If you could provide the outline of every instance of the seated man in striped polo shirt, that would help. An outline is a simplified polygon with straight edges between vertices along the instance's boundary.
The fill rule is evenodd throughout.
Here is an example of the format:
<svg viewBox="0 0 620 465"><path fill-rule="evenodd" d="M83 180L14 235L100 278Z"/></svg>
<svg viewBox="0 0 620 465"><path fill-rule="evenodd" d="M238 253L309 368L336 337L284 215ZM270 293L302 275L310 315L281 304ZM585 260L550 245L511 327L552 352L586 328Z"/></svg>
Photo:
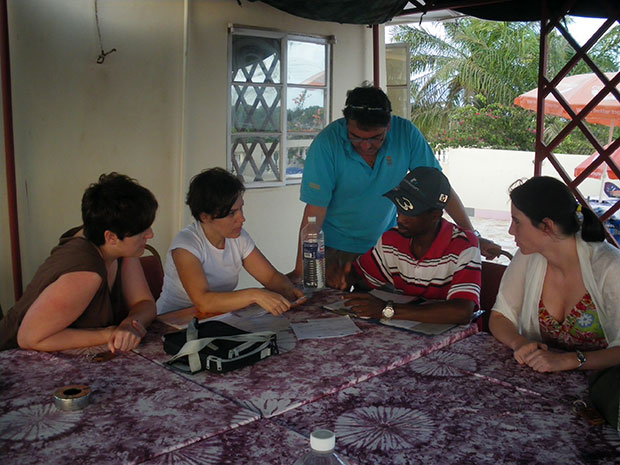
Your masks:
<svg viewBox="0 0 620 465"><path fill-rule="evenodd" d="M357 292L345 297L347 306L360 317L412 320L430 323L468 324L479 303L481 276L481 257L476 236L471 231L467 231L442 218L443 210L448 201L451 190L448 179L437 168L419 167L408 173L398 186L385 194L396 206L398 211L397 227L385 232L374 247L354 262L346 264L343 269L329 268L327 275L328 285L344 290L354 285L358 289L393 287L399 292L420 298L407 304L386 303L369 294Z"/></svg>

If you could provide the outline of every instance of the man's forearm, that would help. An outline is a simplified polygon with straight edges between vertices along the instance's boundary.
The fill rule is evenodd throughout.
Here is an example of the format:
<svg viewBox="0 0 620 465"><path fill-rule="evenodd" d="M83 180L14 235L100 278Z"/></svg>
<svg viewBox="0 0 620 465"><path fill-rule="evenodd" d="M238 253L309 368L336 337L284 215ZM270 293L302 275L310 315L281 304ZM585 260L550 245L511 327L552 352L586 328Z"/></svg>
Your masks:
<svg viewBox="0 0 620 465"><path fill-rule="evenodd" d="M426 323L447 324L468 324L471 320L475 305L472 301L468 301L463 299L456 299L452 300L417 304L413 303L409 304L396 304L394 319L412 320Z"/></svg>
<svg viewBox="0 0 620 465"><path fill-rule="evenodd" d="M451 192L450 197L445 209L446 211L454 221L458 225L464 229L472 231L475 230L465 210L465 208L460 198L456 192L452 188Z"/></svg>

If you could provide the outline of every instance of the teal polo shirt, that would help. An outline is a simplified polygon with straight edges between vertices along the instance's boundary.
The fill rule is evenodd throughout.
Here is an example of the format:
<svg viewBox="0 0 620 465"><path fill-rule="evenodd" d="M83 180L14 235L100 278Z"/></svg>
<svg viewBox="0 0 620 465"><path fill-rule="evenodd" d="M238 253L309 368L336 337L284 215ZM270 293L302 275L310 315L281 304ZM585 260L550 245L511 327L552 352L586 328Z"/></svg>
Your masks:
<svg viewBox="0 0 620 465"><path fill-rule="evenodd" d="M307 204L328 208L323 227L326 246L349 252L363 253L374 246L381 235L396 224L396 210L392 202L382 195L397 186L409 171L419 166L428 166L441 168L430 147L418 129L409 121L393 115L390 128L372 169L355 150L349 139L345 118L336 120L325 128L313 141L308 151L303 174L300 199Z"/></svg>

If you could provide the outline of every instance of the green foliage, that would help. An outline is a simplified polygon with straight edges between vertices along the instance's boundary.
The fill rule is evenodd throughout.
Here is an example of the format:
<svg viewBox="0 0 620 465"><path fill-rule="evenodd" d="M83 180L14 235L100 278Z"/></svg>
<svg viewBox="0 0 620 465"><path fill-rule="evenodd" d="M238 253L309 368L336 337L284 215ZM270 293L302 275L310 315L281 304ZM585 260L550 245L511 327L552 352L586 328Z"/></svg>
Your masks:
<svg viewBox="0 0 620 465"><path fill-rule="evenodd" d="M454 109L449 116L448 128L427 133L427 140L435 152L440 152L451 147L491 148L496 149L531 151L535 149L536 118L535 113L512 104L508 105L494 103L489 105L481 106L469 105ZM574 131L558 146L555 152L560 153L589 154L593 153L592 145L585 137L581 131ZM544 142L548 144L564 127L568 123L565 119L553 116L546 116L545 121L546 130ZM600 125L587 125L600 142L604 144L608 136L608 128Z"/></svg>
<svg viewBox="0 0 620 465"><path fill-rule="evenodd" d="M535 116L532 112L516 106L494 103L480 108L470 105L454 109L450 114L448 129L436 131L427 135L427 139L433 148L437 152L449 147L472 147L533 151L535 142Z"/></svg>
<svg viewBox="0 0 620 465"><path fill-rule="evenodd" d="M511 104L517 96L536 87L538 82L539 42L540 22L493 22L470 18L464 18L443 24L444 34L440 37L422 27L400 26L396 28L395 41L409 42L411 53L411 75L412 120L427 137L432 146L439 150L449 147L490 147L504 149L534 150L536 114ZM620 66L620 27L615 26L589 52L589 56L604 72L617 71ZM575 55L575 51L557 31L549 36L548 76L554 76ZM576 130L554 151L565 153L591 153L593 148L580 131ZM545 139L551 140L567 122L563 119L549 116L545 118ZM600 141L606 141L608 127L589 125ZM582 59L570 74L592 72Z"/></svg>
<svg viewBox="0 0 620 465"><path fill-rule="evenodd" d="M289 131L312 132L316 132L323 128L324 125L323 120L323 108L315 105L306 108L300 107L287 111L287 127Z"/></svg>

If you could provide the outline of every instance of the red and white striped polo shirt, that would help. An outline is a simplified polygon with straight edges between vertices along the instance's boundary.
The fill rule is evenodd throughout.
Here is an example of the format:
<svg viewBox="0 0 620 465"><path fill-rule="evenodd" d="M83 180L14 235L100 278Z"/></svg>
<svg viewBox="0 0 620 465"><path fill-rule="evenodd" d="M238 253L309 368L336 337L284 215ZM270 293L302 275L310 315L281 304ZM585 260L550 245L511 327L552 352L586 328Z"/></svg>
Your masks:
<svg viewBox="0 0 620 465"><path fill-rule="evenodd" d="M474 301L479 306L481 278L481 257L477 239L473 233L465 230L450 222L442 219L439 233L425 256L418 260L410 253L410 239L402 236L395 227L384 233L373 249L357 259L355 266L358 273L363 276L368 284L374 288L390 284L407 295L418 296L428 300L440 300L463 299Z"/></svg>

